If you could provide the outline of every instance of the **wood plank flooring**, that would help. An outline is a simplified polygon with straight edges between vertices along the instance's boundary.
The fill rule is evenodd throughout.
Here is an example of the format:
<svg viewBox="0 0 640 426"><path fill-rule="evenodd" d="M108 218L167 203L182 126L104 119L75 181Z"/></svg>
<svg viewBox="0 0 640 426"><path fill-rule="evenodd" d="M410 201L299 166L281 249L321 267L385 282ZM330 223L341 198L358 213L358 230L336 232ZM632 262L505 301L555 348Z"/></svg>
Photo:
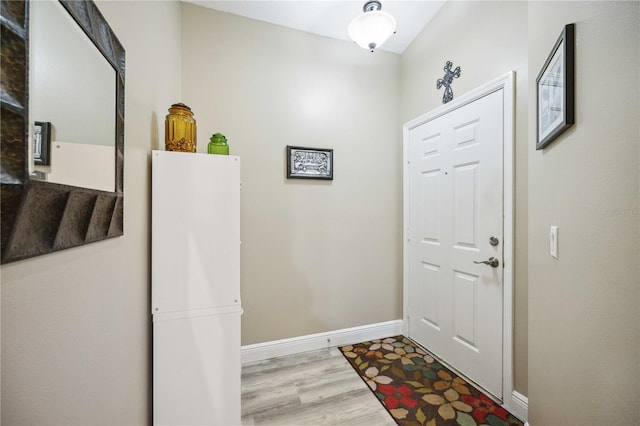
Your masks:
<svg viewBox="0 0 640 426"><path fill-rule="evenodd" d="M333 426L346 425L395 426L395 422L367 386L348 363L337 348L330 348L245 364L242 369L242 424L246 426L258 425L287 426L300 425L304 426L319 425L329 425Z"/></svg>

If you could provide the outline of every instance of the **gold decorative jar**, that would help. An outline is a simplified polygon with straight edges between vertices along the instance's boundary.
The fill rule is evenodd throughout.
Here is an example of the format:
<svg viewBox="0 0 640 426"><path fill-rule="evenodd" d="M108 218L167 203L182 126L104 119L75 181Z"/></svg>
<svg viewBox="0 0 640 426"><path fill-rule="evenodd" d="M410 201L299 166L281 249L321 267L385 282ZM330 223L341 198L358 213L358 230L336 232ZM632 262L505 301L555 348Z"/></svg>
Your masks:
<svg viewBox="0 0 640 426"><path fill-rule="evenodd" d="M169 113L165 118L165 149L168 151L191 152L195 153L197 145L196 134L196 122L193 117L193 113L187 105L180 103L174 104L168 109Z"/></svg>

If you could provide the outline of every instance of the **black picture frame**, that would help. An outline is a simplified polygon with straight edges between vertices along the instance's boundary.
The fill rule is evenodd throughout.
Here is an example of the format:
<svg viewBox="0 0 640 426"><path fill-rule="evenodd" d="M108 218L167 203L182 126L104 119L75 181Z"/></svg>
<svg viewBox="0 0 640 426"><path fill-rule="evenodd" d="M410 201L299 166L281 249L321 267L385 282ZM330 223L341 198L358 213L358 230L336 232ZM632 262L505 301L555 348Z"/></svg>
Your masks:
<svg viewBox="0 0 640 426"><path fill-rule="evenodd" d="M568 24L564 28L536 79L537 121L536 151L543 149L575 123L575 24Z"/></svg>
<svg viewBox="0 0 640 426"><path fill-rule="evenodd" d="M35 165L41 165L46 166L50 165L51 130L51 122L44 122L34 121L33 144L33 161Z"/></svg>
<svg viewBox="0 0 640 426"><path fill-rule="evenodd" d="M297 146L286 146L287 179L310 179L333 180L333 149L303 147Z"/></svg>

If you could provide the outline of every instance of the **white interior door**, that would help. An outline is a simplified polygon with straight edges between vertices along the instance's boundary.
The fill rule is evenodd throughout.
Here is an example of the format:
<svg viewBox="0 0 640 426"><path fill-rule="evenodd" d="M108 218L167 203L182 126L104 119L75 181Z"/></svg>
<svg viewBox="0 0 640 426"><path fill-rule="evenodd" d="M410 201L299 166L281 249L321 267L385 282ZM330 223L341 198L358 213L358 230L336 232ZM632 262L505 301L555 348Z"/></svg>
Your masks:
<svg viewBox="0 0 640 426"><path fill-rule="evenodd" d="M498 398L502 398L503 330L503 123L504 90L498 90L409 130L408 153L408 241L407 246L408 265L408 332L411 337ZM498 265L476 263L495 258Z"/></svg>

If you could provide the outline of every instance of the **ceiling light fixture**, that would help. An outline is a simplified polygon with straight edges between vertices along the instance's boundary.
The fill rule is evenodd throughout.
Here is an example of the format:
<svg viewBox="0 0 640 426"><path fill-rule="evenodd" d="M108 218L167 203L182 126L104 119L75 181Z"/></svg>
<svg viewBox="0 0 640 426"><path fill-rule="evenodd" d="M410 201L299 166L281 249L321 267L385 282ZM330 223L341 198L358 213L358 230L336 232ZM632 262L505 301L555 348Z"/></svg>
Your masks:
<svg viewBox="0 0 640 426"><path fill-rule="evenodd" d="M393 16L388 13L381 11L381 5L380 1L374 0L366 2L363 8L364 13L354 18L349 25L348 32L349 37L362 48L368 49L372 52L379 47L392 35L396 32L396 22Z"/></svg>

